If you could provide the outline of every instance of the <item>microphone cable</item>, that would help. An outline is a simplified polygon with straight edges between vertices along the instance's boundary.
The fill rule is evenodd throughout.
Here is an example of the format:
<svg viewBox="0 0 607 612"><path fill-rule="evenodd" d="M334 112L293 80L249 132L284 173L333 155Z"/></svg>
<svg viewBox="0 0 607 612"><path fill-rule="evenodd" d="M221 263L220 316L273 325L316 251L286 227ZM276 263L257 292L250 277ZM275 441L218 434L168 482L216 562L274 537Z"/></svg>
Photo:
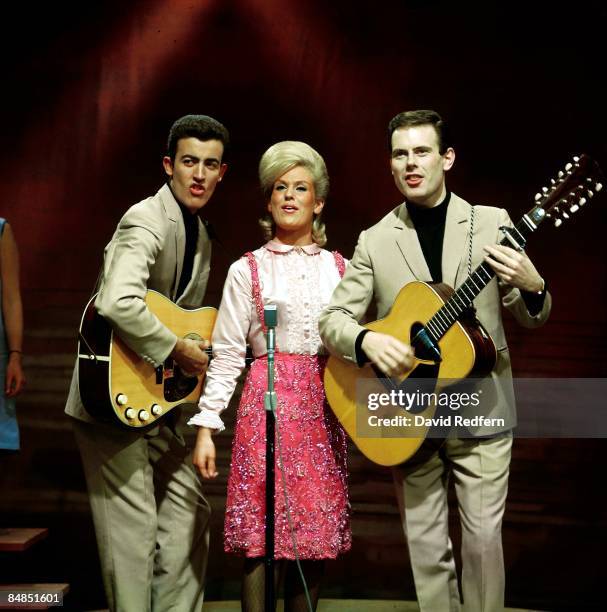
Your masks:
<svg viewBox="0 0 607 612"><path fill-rule="evenodd" d="M295 530L292 517L291 512L287 489L282 450L281 432L277 416L277 407L274 415L276 431L276 444L278 448L278 460L286 514L290 532L295 560L298 571L304 591L309 612L313 612L313 608L306 580L301 566L295 534Z"/></svg>

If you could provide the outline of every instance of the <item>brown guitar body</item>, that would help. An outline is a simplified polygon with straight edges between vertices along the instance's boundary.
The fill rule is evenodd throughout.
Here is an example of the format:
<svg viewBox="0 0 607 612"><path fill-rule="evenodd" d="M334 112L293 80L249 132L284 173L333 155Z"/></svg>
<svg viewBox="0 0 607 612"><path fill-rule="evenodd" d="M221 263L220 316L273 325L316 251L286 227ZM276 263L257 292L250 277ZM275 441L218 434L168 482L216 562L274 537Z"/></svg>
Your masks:
<svg viewBox="0 0 607 612"><path fill-rule="evenodd" d="M86 409L91 415L102 420L114 422L130 428L143 428L151 425L174 408L183 404L198 402L204 377L185 377L169 357L162 366L155 368L130 349L111 329L107 322L95 311L93 296L85 310L81 325L78 355L78 373L81 398ZM210 339L217 315L216 308L207 307L186 311L161 294L150 290L145 299L148 308L163 324L181 338Z"/></svg>
<svg viewBox="0 0 607 612"><path fill-rule="evenodd" d="M425 426L412 426L407 429L407 437L394 437L394 428L377 426L374 430L374 437L359 436L357 432L357 411L368 413L367 404L357 406L356 390L358 381L363 378L369 381L364 387L372 392L385 393L386 387L370 365L361 368L332 356L328 360L324 380L328 402L342 425L362 453L376 463L387 466L400 464L412 457L419 448L426 436L429 428ZM496 352L493 342L477 321L471 318L456 322L438 342L442 360L437 366L435 378L439 380L460 380L472 374L482 376L491 371L496 361ZM426 324L441 307L454 291L445 284L430 285L416 280L401 289L389 314L384 318L364 326L370 330L391 335L408 344L412 343L411 331L417 323ZM397 406L383 406L376 413L384 419L403 414L403 409ZM414 368L401 381L409 377L415 377L417 369L430 363L417 359ZM419 414L432 419L436 410L436 406L429 406Z"/></svg>

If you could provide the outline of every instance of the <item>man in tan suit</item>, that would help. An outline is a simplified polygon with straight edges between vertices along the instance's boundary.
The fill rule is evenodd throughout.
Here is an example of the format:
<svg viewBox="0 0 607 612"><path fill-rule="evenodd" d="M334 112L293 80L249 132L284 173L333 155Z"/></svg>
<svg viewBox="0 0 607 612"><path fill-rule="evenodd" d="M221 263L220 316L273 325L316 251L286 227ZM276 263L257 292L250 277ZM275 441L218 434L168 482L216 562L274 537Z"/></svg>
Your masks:
<svg viewBox="0 0 607 612"><path fill-rule="evenodd" d="M477 317L494 340L498 355L496 365L486 381L489 392L481 404L483 416L504 418L504 426L478 428L473 431L459 431L457 438L449 438L440 448L433 439L422 445L421 459L394 468L394 477L403 526L407 540L421 612L458 611L462 609L448 525L447 489L450 476L454 480L462 528L462 583L463 609L472 612L503 610L505 581L501 536L501 525L505 504L512 439L511 429L516 423L512 375L501 315L501 305L510 311L521 325L534 328L546 322L552 302L543 280L523 250L498 245L504 236L502 227L512 225L505 209L471 205L446 189L445 176L455 162L455 153L449 142L445 124L436 112L422 110L400 113L389 124L390 164L394 182L406 200L371 228L361 233L353 258L327 309L319 319L321 337L332 354L360 365L370 361L391 377L405 373L412 365L413 349L391 336L367 330L359 324L373 298L380 318L388 313L401 287L414 280L445 283L455 288L468 278L469 271L486 260L497 275L474 301Z"/></svg>
<svg viewBox="0 0 607 612"><path fill-rule="evenodd" d="M82 404L75 370L65 411L74 418L73 425L86 476L108 602L111 612L198 611L202 609L208 547L210 507L203 495L182 434L185 419L177 408L149 431L125 431L89 417ZM224 125L204 115L187 115L174 122L169 135L168 151L162 162L169 181L154 195L128 208L105 251L103 269L95 306L127 345L155 367L171 356L184 372L199 374L205 372L208 361L204 343L178 338L147 309L144 299L147 289L158 291L186 309L201 307L209 274L211 246L207 230L199 216L227 169L222 156L230 138Z"/></svg>

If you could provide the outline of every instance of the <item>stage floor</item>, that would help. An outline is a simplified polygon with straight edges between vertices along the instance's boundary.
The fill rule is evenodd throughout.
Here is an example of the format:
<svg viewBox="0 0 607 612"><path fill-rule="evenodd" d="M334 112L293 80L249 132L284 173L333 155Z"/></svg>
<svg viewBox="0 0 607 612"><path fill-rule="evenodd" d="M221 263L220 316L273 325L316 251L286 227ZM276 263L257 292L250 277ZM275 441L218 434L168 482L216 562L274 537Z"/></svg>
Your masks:
<svg viewBox="0 0 607 612"><path fill-rule="evenodd" d="M385 600L359 600L321 599L316 612L419 612L419 608L416 602L407 601ZM227 601L223 602L215 601L205 602L203 609L204 612L241 612L240 602L234 601ZM505 608L505 612L540 612L542 611L516 608ZM283 612L283 601L279 600L277 612ZM89 612L108 612L108 610L97 610Z"/></svg>

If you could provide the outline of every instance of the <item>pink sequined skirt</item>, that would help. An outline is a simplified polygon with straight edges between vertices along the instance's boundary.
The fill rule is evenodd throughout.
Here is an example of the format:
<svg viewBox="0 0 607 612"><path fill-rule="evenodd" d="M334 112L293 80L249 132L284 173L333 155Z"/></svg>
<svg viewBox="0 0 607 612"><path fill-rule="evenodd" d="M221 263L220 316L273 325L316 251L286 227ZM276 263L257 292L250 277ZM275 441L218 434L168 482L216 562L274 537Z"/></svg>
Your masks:
<svg viewBox="0 0 607 612"><path fill-rule="evenodd" d="M347 487L347 446L345 434L326 402L322 379L326 358L306 355L276 354L275 367L275 388L278 400L277 417L287 494L298 554L302 559L318 559L333 558L351 548L351 536ZM265 424L264 395L267 383L267 359L261 358L254 361L246 379L238 411L232 450L232 459L228 485L224 545L226 552L241 554L251 558L265 555ZM279 464L279 443L276 447L275 530L275 558L294 559L293 541L286 513L283 487Z"/></svg>

